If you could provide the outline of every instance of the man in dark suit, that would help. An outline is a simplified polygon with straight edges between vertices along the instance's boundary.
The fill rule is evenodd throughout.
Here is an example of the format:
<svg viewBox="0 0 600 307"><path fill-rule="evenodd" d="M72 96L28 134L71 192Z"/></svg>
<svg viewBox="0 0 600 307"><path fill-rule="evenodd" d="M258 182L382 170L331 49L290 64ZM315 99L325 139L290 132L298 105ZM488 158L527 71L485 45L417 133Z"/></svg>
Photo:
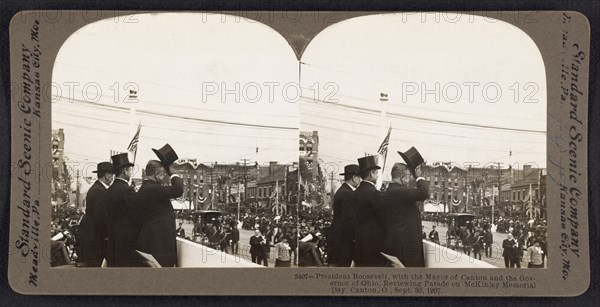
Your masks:
<svg viewBox="0 0 600 307"><path fill-rule="evenodd" d="M516 266L516 262L518 257L518 250L519 246L518 242L514 239L512 234L510 232L507 236L507 239L503 240L502 246L503 248L503 256L505 263L505 268L513 268Z"/></svg>
<svg viewBox="0 0 600 307"><path fill-rule="evenodd" d="M231 234L231 248L232 254L238 254L239 252L239 241L240 235L239 231L237 227L237 221L232 221L230 222Z"/></svg>
<svg viewBox="0 0 600 307"><path fill-rule="evenodd" d="M483 240L486 258L487 257L489 258L492 257L492 252L493 236L491 232L491 229L487 228L485 231L483 238Z"/></svg>
<svg viewBox="0 0 600 307"><path fill-rule="evenodd" d="M249 241L250 247L250 251L252 262L259 264L263 264L263 245L266 244L266 240L262 235L260 231L261 230L256 229L255 233L252 237L251 236Z"/></svg>
<svg viewBox="0 0 600 307"><path fill-rule="evenodd" d="M138 226L135 221L135 207L132 198L135 193L134 188L130 186L130 180L132 176L134 164L130 162L126 153L122 153L111 157L115 168L115 180L107 192L108 242L107 261L108 267L125 267L138 266L139 264L137 253L135 252L138 233Z"/></svg>
<svg viewBox="0 0 600 307"><path fill-rule="evenodd" d="M181 238L185 238L185 229L183 229L183 223L181 222L180 221L179 226L176 230L176 233L177 237Z"/></svg>
<svg viewBox="0 0 600 307"><path fill-rule="evenodd" d="M150 160L147 164L145 170L146 174L136 197L137 210L141 227L138 242L138 249L142 252L153 255L162 267L174 267L177 263L177 251L175 219L174 209L170 200L179 197L183 194L183 181L177 174L173 175L166 164L155 160ZM168 186L162 184L170 178L170 185Z"/></svg>
<svg viewBox="0 0 600 307"><path fill-rule="evenodd" d="M100 267L106 256L108 235L107 224L107 214L106 201L107 191L114 179L113 165L109 162L102 162L97 165L97 170L92 172L97 174L98 179L89 189L86 196L86 205L85 214L81 222L79 230L80 245L81 251L80 250L79 266L92 267Z"/></svg>
<svg viewBox="0 0 600 307"><path fill-rule="evenodd" d="M432 226L432 230L429 234L429 240L434 243L439 245L440 243L439 238L439 234L436 229L436 226L434 225Z"/></svg>
<svg viewBox="0 0 600 307"><path fill-rule="evenodd" d="M420 213L417 202L425 200L429 194L428 185L424 178L420 177L420 168L416 168L416 187L409 187L408 184L411 180L411 173L409 169L406 165L397 162L393 167L391 173L392 180L383 196L383 202L385 209L387 219L386 226L387 230L384 249L385 253L397 257L405 267L424 267L424 256L422 238L422 229Z"/></svg>
<svg viewBox="0 0 600 307"><path fill-rule="evenodd" d="M356 243L354 259L356 267L382 267L389 266L389 263L381 253L384 249L385 231L385 212L383 206L383 200L382 193L376 188L375 184L379 175L379 171L380 167L376 165L374 156L369 156L358 159L362 181L354 193L355 214L356 228Z"/></svg>
<svg viewBox="0 0 600 307"><path fill-rule="evenodd" d="M343 175L345 181L342 185L336 192L334 196L333 207L333 218L331 228L331 233L327 241L327 245L329 250L328 257L328 263L333 266L346 267L350 267L354 256L355 227L354 216L354 207L353 203L354 191L360 183L361 179L359 175L359 166L354 164L345 166Z"/></svg>

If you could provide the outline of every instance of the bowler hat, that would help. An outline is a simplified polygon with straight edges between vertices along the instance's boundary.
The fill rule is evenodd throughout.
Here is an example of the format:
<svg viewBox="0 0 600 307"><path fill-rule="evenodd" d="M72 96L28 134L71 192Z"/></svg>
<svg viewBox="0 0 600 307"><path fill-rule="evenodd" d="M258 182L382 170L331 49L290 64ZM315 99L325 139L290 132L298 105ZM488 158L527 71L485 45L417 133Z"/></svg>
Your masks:
<svg viewBox="0 0 600 307"><path fill-rule="evenodd" d="M111 157L114 167L115 170L121 167L135 166L134 165L134 164L129 161L128 154L126 153L121 153L123 154L118 154Z"/></svg>
<svg viewBox="0 0 600 307"><path fill-rule="evenodd" d="M415 147L411 147L410 149L403 153L403 152L398 151L398 154L403 158L413 175L415 170L420 164L424 163L424 161L422 157L418 151Z"/></svg>
<svg viewBox="0 0 600 307"><path fill-rule="evenodd" d="M359 167L360 169L360 173L375 169L380 169L381 167L377 165L375 158L377 158L374 156L365 156L367 157L358 158Z"/></svg>
<svg viewBox="0 0 600 307"><path fill-rule="evenodd" d="M97 164L97 170L92 172L93 173L114 173L113 164L109 162L101 162Z"/></svg>
<svg viewBox="0 0 600 307"><path fill-rule="evenodd" d="M157 156L160 160L163 165L167 168L174 162L178 160L178 156L169 144L165 144L162 148L158 149L152 149Z"/></svg>
<svg viewBox="0 0 600 307"><path fill-rule="evenodd" d="M353 164L349 164L344 167L344 173L339 174L342 175L356 175L360 173L360 169L359 165Z"/></svg>

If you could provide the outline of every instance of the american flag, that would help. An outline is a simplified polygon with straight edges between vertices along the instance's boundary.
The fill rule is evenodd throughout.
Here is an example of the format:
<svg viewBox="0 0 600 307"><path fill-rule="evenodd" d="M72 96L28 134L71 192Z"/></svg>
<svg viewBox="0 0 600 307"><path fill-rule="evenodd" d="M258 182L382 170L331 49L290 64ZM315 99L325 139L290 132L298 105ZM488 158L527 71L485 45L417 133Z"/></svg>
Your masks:
<svg viewBox="0 0 600 307"><path fill-rule="evenodd" d="M391 129L392 131L391 124L386 135L386 136L383 141L378 150L378 152L383 158L383 163L381 167L384 168L386 160L387 152L389 144L390 134L391 136Z"/></svg>
<svg viewBox="0 0 600 307"><path fill-rule="evenodd" d="M132 162L136 162L135 161L137 150L139 139L140 132L141 128L141 122L138 126L136 133L128 146L127 150L130 155L131 157L132 155Z"/></svg>

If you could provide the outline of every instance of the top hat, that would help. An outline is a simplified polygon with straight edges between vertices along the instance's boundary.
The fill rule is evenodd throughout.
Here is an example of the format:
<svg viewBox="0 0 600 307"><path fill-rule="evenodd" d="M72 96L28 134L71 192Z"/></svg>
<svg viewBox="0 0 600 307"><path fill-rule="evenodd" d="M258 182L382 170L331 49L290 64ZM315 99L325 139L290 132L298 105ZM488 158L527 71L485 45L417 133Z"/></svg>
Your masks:
<svg viewBox="0 0 600 307"><path fill-rule="evenodd" d="M101 162L97 164L97 170L92 172L93 173L112 173L114 172L113 165L111 162Z"/></svg>
<svg viewBox="0 0 600 307"><path fill-rule="evenodd" d="M135 166L134 165L134 164L130 162L128 157L128 153L121 153L123 154L119 154L112 156L111 157L114 167L115 170L121 167Z"/></svg>
<svg viewBox="0 0 600 307"><path fill-rule="evenodd" d="M163 165L167 168L174 162L178 160L178 156L169 144L165 144L162 148L158 149L152 149L157 156L160 160Z"/></svg>
<svg viewBox="0 0 600 307"><path fill-rule="evenodd" d="M349 164L344 167L344 173L339 174L342 175L355 175L359 174L360 170L360 169L359 165L353 164Z"/></svg>
<svg viewBox="0 0 600 307"><path fill-rule="evenodd" d="M424 161L422 157L418 151L415 147L411 147L409 150L403 153L403 152L398 151L398 154L403 158L410 170L413 175L415 175L415 170L420 164L424 163Z"/></svg>
<svg viewBox="0 0 600 307"><path fill-rule="evenodd" d="M362 173L366 171L372 170L375 169L380 169L381 167L377 165L375 158L377 157L373 156L365 156L367 157L358 158L359 167L360 171L358 172Z"/></svg>

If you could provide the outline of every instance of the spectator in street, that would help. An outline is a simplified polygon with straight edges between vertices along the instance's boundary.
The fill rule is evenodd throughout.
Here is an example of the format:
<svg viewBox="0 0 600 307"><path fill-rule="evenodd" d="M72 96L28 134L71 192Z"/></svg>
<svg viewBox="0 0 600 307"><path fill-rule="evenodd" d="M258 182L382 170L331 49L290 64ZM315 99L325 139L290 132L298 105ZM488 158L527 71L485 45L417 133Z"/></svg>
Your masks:
<svg viewBox="0 0 600 307"><path fill-rule="evenodd" d="M299 237L298 238L298 233L296 228L293 228L289 239L288 242L290 246L290 255L292 259L294 265L297 265L298 245Z"/></svg>
<svg viewBox="0 0 600 307"><path fill-rule="evenodd" d="M176 231L177 235L177 237L181 238L185 238L185 231L182 226L184 224L181 222L180 221L179 226Z"/></svg>
<svg viewBox="0 0 600 307"><path fill-rule="evenodd" d="M491 229L487 228L485 231L484 235L483 240L485 250L485 254L487 258L492 257L492 252L493 236L491 232Z"/></svg>
<svg viewBox="0 0 600 307"><path fill-rule="evenodd" d="M265 238L261 234L260 230L256 229L255 234L251 237L249 242L251 247L250 246L250 251L252 262L259 264L262 264L263 260L263 250L262 245L266 243L266 242Z"/></svg>
<svg viewBox="0 0 600 307"><path fill-rule="evenodd" d="M311 234L310 234L300 240L298 250L298 267L318 267L323 266L317 250L317 246L316 242L317 238Z"/></svg>
<svg viewBox="0 0 600 307"><path fill-rule="evenodd" d="M439 239L439 235L436 229L436 227L435 225L431 226L433 227L432 231L429 234L429 239L430 241L439 245L440 243Z"/></svg>
<svg viewBox="0 0 600 307"><path fill-rule="evenodd" d="M231 238L231 231L226 225L220 235L219 246L220 251L228 253L228 249L230 252L230 243L229 245Z"/></svg>
<svg viewBox="0 0 600 307"><path fill-rule="evenodd" d="M291 262L290 251L291 249L287 237L283 237L281 241L276 244L275 245L276 259L275 263L275 267L290 267Z"/></svg>
<svg viewBox="0 0 600 307"><path fill-rule="evenodd" d="M464 246L464 252L465 254L470 256L473 245L475 241L475 239L473 231L467 229L467 233L468 233L464 241L463 240Z"/></svg>
<svg viewBox="0 0 600 307"><path fill-rule="evenodd" d="M231 221L230 223L231 233L231 250L232 254L238 254L239 252L239 242L240 234L235 221Z"/></svg>
<svg viewBox="0 0 600 307"><path fill-rule="evenodd" d="M262 252L262 264L266 267L268 267L268 262L270 258L271 247L273 246L271 238L272 238L272 232L273 231L269 230L271 235L263 237L263 243L261 244Z"/></svg>
<svg viewBox="0 0 600 307"><path fill-rule="evenodd" d="M529 260L528 267L529 268L544 268L544 264L542 256L544 253L541 247L538 240L535 240L533 245L528 248L527 251L527 255Z"/></svg>
<svg viewBox="0 0 600 307"><path fill-rule="evenodd" d="M482 256L481 251L483 248L483 236L482 236L480 231L478 230L473 233L474 234L473 251L473 258L481 260Z"/></svg>
<svg viewBox="0 0 600 307"><path fill-rule="evenodd" d="M502 244L503 250L503 256L505 263L505 268L514 268L518 259L518 254L517 256L519 245L517 241L516 241L510 232L505 239Z"/></svg>

